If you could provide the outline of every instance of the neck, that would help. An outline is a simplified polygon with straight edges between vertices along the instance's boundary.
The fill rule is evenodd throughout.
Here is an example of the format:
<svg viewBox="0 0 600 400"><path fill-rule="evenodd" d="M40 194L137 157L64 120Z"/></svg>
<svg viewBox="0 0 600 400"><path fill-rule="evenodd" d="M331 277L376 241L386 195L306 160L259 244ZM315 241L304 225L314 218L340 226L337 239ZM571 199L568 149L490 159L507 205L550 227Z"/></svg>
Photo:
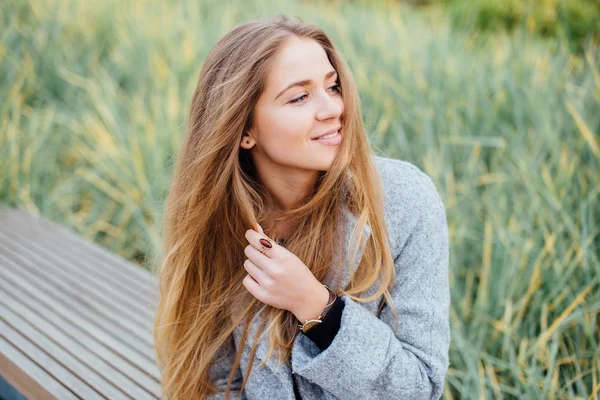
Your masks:
<svg viewBox="0 0 600 400"><path fill-rule="evenodd" d="M318 176L318 171L314 170L284 165L275 162L261 153L253 153L253 160L256 170L259 179L272 196L276 210L286 211L292 209L303 198L311 191Z"/></svg>
<svg viewBox="0 0 600 400"><path fill-rule="evenodd" d="M285 220L278 222L277 226L275 226L275 218L279 216L281 213L274 212L268 216L264 224L263 228L267 232L272 236L279 236L280 239L285 240L288 238L292 228L291 224Z"/></svg>

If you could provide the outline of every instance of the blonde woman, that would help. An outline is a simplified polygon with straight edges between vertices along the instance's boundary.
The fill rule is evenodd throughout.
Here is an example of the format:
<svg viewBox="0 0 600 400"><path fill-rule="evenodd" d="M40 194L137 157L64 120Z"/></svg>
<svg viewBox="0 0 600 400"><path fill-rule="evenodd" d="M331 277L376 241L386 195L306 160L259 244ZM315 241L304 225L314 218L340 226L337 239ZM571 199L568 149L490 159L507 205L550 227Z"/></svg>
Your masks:
<svg viewBox="0 0 600 400"><path fill-rule="evenodd" d="M159 272L161 293L155 319L154 339L165 399L221 399L239 397L246 399L436 399L441 396L448 367L449 333L448 230L444 205L431 179L412 163L374 155L364 129L358 92L346 62L322 29L280 14L269 20L254 20L235 27L214 45L203 65L191 105L187 131L176 164L164 217L165 257Z"/></svg>

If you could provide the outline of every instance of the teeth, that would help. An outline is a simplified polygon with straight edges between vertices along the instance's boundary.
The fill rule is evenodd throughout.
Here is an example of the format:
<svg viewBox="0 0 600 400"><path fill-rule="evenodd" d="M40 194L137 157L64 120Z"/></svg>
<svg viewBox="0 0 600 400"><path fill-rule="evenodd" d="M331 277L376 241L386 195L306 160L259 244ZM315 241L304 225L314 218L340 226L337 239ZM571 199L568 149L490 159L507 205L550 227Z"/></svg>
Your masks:
<svg viewBox="0 0 600 400"><path fill-rule="evenodd" d="M324 139L331 138L337 136L338 132L337 132L327 135L322 136L317 139Z"/></svg>

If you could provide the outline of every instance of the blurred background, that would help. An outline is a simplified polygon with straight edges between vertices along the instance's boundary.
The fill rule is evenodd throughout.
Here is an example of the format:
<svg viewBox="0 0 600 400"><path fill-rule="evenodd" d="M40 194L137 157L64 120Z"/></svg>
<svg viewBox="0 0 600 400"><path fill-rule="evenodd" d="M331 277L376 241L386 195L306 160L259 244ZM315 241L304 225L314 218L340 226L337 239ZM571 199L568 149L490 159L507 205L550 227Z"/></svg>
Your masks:
<svg viewBox="0 0 600 400"><path fill-rule="evenodd" d="M433 179L446 206L450 233L450 264L452 344L444 398L599 398L600 385L600 0L534 0L328 1L196 0L146 1L4 0L0 6L0 208L22 207L68 227L84 237L148 269L161 255L160 220L174 161L183 136L191 99L205 55L219 38L238 23L283 12L322 26L345 56L359 85L367 130L378 153L414 163Z"/></svg>

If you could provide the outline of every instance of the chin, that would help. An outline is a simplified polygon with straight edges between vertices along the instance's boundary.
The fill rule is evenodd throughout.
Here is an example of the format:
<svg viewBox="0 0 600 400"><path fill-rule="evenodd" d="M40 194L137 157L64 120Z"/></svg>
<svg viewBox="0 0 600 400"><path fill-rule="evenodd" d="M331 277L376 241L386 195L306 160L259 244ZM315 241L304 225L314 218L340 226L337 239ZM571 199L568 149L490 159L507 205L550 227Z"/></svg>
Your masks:
<svg viewBox="0 0 600 400"><path fill-rule="evenodd" d="M326 165L322 165L316 170L320 171L324 171L324 172L328 171L331 167L333 163L330 163Z"/></svg>

